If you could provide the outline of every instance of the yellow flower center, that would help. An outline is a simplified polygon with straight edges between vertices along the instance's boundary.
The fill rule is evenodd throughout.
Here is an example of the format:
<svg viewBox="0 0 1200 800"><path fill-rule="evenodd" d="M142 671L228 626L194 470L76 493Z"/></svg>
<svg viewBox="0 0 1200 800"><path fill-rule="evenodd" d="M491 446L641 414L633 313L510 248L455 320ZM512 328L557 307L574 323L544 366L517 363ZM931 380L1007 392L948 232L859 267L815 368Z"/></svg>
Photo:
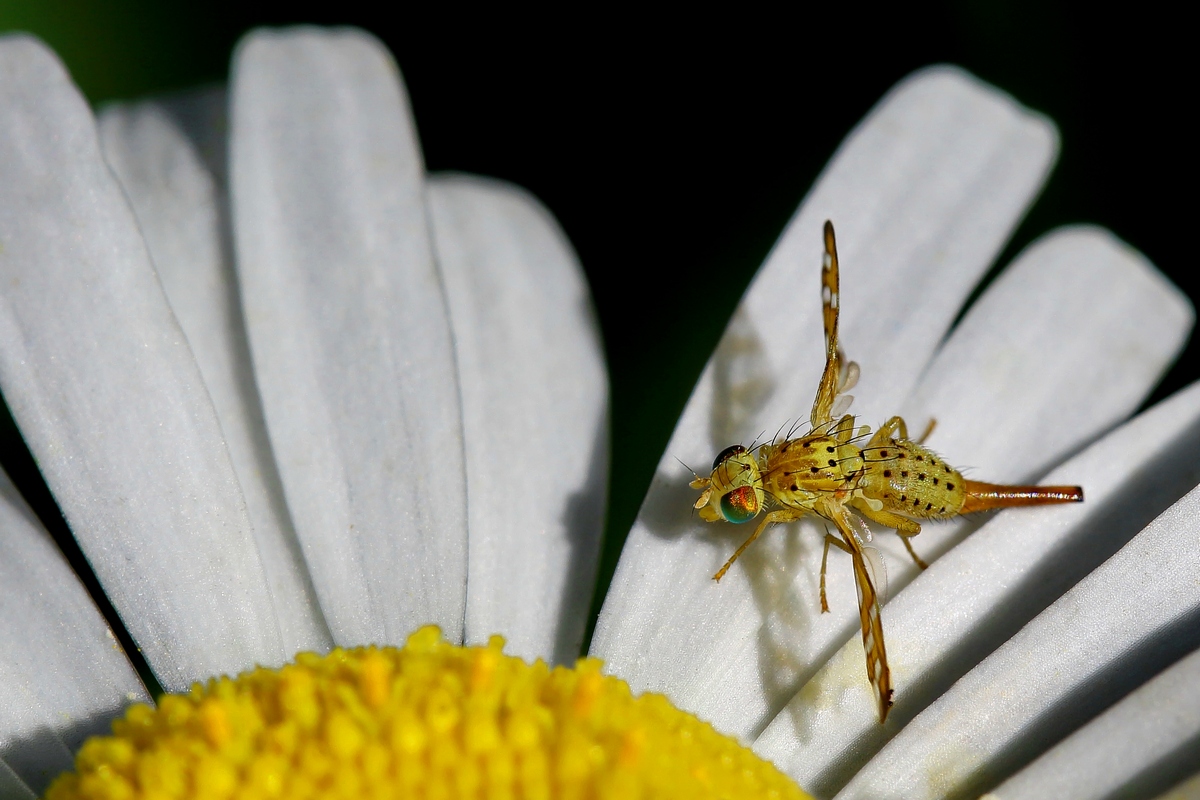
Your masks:
<svg viewBox="0 0 1200 800"><path fill-rule="evenodd" d="M163 696L157 709L136 704L113 726L114 736L90 738L76 757L76 772L60 776L47 791L46 800L166 798L446 798L556 800L570 798L808 798L769 763L656 694L633 697L625 681L601 674L601 661L582 658L572 670L502 655L503 638L493 637L486 647L458 647L446 643L435 626L414 632L403 648L337 649L323 657L306 652L278 671L258 668L234 679L222 678L194 685L188 694Z"/></svg>

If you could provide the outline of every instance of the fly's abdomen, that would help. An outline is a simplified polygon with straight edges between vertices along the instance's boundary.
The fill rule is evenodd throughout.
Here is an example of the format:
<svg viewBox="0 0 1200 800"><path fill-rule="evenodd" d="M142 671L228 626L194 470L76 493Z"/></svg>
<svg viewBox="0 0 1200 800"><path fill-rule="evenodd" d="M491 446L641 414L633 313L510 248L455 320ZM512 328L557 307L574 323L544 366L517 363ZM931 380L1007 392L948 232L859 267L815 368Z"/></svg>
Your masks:
<svg viewBox="0 0 1200 800"><path fill-rule="evenodd" d="M886 510L919 519L944 519L960 514L966 498L965 485L962 475L935 453L912 441L893 441L864 450L865 472L861 482L862 493L868 498L882 502Z"/></svg>

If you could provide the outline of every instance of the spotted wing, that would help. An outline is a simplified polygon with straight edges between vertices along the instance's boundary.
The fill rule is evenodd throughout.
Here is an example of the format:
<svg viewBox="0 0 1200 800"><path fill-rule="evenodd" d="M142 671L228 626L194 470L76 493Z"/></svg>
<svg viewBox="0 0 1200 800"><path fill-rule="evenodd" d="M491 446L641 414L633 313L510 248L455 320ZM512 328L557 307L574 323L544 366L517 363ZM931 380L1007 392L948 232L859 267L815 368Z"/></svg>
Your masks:
<svg viewBox="0 0 1200 800"><path fill-rule="evenodd" d="M834 415L833 409L839 389L840 365L838 346L839 288L839 270L834 231L831 221L826 221L824 227L825 254L823 258L822 281L823 318L826 348L826 363L812 410L810 420L813 428L817 429L832 422Z"/></svg>
<svg viewBox="0 0 1200 800"><path fill-rule="evenodd" d="M872 576L872 570L865 557L862 542L862 536L854 531L855 523L862 523L843 507L839 507L830 517L850 549L859 604L861 629L866 658L867 676L875 692L879 719L881 724L885 721L891 706L893 691L884 640L881 616L880 602Z"/></svg>

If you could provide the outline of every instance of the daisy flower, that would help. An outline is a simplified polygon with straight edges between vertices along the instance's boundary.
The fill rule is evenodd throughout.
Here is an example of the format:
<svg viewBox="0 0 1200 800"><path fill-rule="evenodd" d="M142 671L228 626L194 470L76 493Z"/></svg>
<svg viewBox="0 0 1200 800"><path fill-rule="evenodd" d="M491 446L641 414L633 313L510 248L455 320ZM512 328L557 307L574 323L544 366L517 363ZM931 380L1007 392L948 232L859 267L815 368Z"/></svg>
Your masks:
<svg viewBox="0 0 1200 800"><path fill-rule="evenodd" d="M294 670L331 671L339 698L351 673L367 705L394 672L423 659L465 686L517 671L499 656L498 632L511 655L569 665L579 653L590 597L608 473L607 386L598 336L580 266L550 215L521 189L475 177L426 175L398 70L377 42L355 30L255 32L238 47L228 87L104 109L95 119L51 52L29 37L0 38L0 388L79 545L154 676L166 690L291 660L297 652L409 643L404 651L335 650L333 663L305 656ZM1038 192L1057 154L1054 125L961 71L938 67L911 76L886 96L835 153L751 286L693 392L628 539L590 648L608 671L745 743L819 797L1036 796L1050 786L1091 787L1092 797L1186 773L1174 753L1200 732L1200 709L1186 692L1200 667L1187 653L1196 643L1196 446L1200 437L1200 392L1193 386L1126 423L1181 347L1194 319L1190 305L1138 252L1096 227L1055 230L1031 245L953 326L956 314ZM927 526L915 544L932 566L920 575L890 534L875 537L888 567L884 624L897 694L887 725L878 725L864 673L850 570L831 557L828 615L816 606L820 527L808 522L777 528L754 545L719 586L710 580L742 533L691 516L690 464L805 411L821 368L818 274L821 222L835 220L842 250L842 344L861 366L860 421L938 419L931 446L988 480L1082 483L1088 502ZM0 796L33 797L70 764L84 741L149 696L91 600L15 489L4 481L0 511ZM560 693L568 713L630 698L586 661ZM562 759L555 769L607 770L649 751L665 771L674 757L624 733L611 762ZM209 742L234 742L255 717L208 716L193 692ZM366 765L355 724L328 738ZM686 716L676 729L703 740L709 728ZM285 684L254 672L264 695ZM750 771L732 755L712 770ZM150 724L142 706L120 724ZM1134 726L1158 725L1156 737L1134 737Z"/></svg>

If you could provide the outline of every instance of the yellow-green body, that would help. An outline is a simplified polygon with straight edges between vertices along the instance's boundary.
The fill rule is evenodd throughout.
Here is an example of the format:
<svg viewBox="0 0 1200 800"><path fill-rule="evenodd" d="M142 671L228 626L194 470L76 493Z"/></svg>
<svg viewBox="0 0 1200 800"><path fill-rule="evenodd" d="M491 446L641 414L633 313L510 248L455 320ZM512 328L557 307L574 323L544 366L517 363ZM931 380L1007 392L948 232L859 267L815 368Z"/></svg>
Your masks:
<svg viewBox="0 0 1200 800"><path fill-rule="evenodd" d="M903 419L892 417L863 447L858 444L870 429L856 427L854 417L846 414L829 433L817 433L760 446L754 454L743 451L723 462L711 478L713 490L700 514L706 519L721 519L719 503L729 491L745 485L754 491L759 510L779 506L816 513L819 500L837 500L865 517L909 536L920 532L920 524L913 519L948 519L961 513L966 499L964 477L941 457L918 442L909 440Z"/></svg>

